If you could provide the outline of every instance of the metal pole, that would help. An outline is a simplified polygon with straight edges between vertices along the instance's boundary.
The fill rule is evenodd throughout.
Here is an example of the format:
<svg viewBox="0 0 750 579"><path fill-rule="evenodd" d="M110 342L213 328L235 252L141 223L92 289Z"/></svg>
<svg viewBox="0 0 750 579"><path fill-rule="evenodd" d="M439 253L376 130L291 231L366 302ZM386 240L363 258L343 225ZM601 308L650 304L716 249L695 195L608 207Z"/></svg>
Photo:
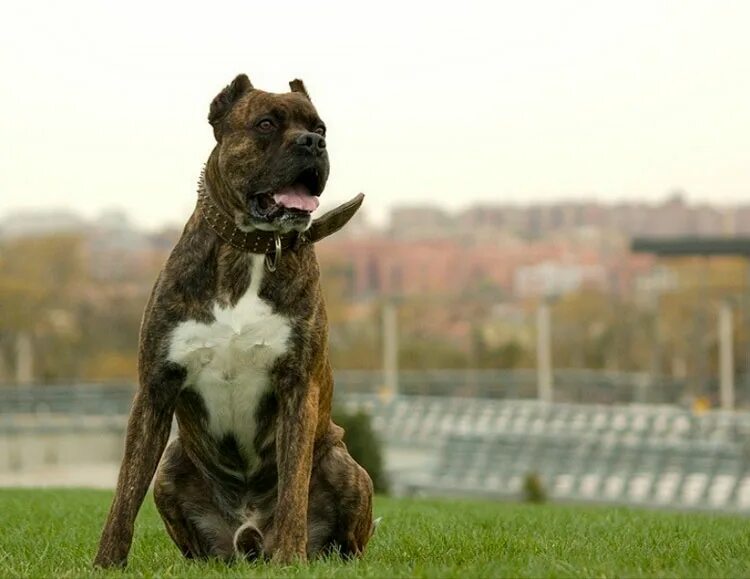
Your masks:
<svg viewBox="0 0 750 579"><path fill-rule="evenodd" d="M33 380L33 347L30 336L27 332L22 332L17 335L16 344L16 366L15 371L16 383L21 384L30 384Z"/></svg>
<svg viewBox="0 0 750 579"><path fill-rule="evenodd" d="M650 393L652 397L651 402L655 402L653 396L658 393L661 402L666 402L664 389L661 388L662 368L661 363L662 353L661 349L662 331L660 317L661 291L658 287L654 293L653 297L652 308L653 321L652 332L653 341L651 351L651 364Z"/></svg>
<svg viewBox="0 0 750 579"><path fill-rule="evenodd" d="M538 395L539 400L547 402L552 402L553 398L553 383L551 353L551 333L550 310L549 303L545 300L540 303L537 312L537 373Z"/></svg>
<svg viewBox="0 0 750 579"><path fill-rule="evenodd" d="M383 364L384 382L385 390L389 396L398 394L398 339L397 316L396 308L392 302L388 301L383 305Z"/></svg>
<svg viewBox="0 0 750 579"><path fill-rule="evenodd" d="M733 410L735 402L734 379L733 340L733 328L732 309L730 304L726 301L721 303L719 311L719 351L720 395L721 408L724 410Z"/></svg>

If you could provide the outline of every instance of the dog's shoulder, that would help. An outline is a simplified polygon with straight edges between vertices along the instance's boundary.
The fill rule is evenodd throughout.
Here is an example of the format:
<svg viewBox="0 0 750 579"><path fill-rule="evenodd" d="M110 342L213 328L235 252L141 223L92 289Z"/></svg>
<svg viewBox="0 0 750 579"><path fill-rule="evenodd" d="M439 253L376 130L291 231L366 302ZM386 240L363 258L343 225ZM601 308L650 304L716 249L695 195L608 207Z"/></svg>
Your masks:
<svg viewBox="0 0 750 579"><path fill-rule="evenodd" d="M143 315L140 334L141 350L141 357L152 358L159 355L165 346L161 342L167 337L172 329L185 319L208 319L210 315L210 305L215 297L216 287L218 242L215 235L200 222L199 216L193 214L159 274L155 282Z"/></svg>
<svg viewBox="0 0 750 579"><path fill-rule="evenodd" d="M176 302L183 302L186 307L197 303L204 304L213 299L216 286L218 255L220 243L215 233L202 220L196 211L186 225L180 238L173 249L159 277L155 289L158 295Z"/></svg>

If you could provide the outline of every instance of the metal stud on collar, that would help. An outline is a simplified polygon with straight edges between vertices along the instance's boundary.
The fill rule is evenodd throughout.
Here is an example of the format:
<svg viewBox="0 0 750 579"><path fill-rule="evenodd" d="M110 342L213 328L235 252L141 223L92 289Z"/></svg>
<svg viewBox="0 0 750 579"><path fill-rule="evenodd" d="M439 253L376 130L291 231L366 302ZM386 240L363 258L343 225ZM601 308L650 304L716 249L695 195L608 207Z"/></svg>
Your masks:
<svg viewBox="0 0 750 579"><path fill-rule="evenodd" d="M274 240L275 250L273 262L269 259L269 255L266 255L265 261L266 267L269 272L275 272L281 257L282 249L281 239L278 232L274 232Z"/></svg>

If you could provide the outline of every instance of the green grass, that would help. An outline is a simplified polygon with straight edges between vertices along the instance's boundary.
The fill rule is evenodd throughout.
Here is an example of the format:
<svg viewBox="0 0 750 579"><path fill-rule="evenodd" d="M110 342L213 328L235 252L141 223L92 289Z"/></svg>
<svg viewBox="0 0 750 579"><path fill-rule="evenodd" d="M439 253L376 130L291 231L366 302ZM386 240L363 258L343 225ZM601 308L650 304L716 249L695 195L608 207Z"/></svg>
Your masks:
<svg viewBox="0 0 750 579"><path fill-rule="evenodd" d="M385 517L364 558L351 563L333 559L315 561L308 566L275 567L264 563L242 563L229 567L217 562L194 563L183 560L167 536L150 497L139 516L133 548L126 572L93 572L90 564L111 493L85 490L0 490L0 577L61 577L129 575L159 577L496 577L750 577L750 521L735 517L656 512L621 508L589 508L549 505L540 506L468 501L379 499L376 503L376 515Z"/></svg>

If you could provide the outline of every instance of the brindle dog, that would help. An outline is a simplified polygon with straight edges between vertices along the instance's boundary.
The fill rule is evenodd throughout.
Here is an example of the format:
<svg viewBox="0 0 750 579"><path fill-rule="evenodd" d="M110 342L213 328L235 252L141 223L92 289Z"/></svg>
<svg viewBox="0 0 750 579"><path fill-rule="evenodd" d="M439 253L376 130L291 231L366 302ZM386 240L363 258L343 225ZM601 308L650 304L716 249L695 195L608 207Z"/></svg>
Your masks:
<svg viewBox="0 0 750 579"><path fill-rule="evenodd" d="M125 565L131 544L135 518L163 453L154 488L154 499L171 538L187 558L267 557L281 563L301 560L332 549L346 556L361 554L372 534L372 484L367 472L352 459L342 441L343 430L331 421L333 382L327 347L327 319L319 282L319 269L312 241L342 226L359 206L361 197L341 215L310 222L329 173L324 127L301 81L292 81L290 93L274 94L254 89L246 76L241 74L212 101L209 117L217 142L206 164L199 191L199 202L155 284L142 321L139 354L139 384L127 427L125 453L112 506L103 531L95 564L102 566ZM177 419L179 434L166 450L173 414Z"/></svg>

